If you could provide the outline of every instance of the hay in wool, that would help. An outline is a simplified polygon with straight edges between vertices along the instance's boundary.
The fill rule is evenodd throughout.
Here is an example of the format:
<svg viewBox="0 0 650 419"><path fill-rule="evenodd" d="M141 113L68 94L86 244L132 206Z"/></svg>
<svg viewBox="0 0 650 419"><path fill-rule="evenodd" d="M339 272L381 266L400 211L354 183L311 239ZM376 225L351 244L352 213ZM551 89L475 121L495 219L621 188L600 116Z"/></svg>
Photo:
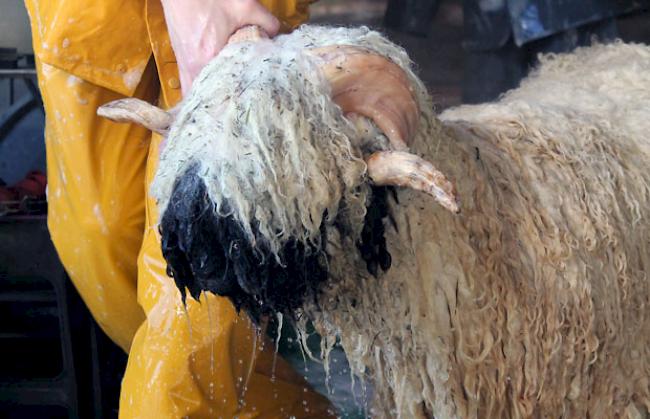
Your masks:
<svg viewBox="0 0 650 419"><path fill-rule="evenodd" d="M432 161L456 183L462 203L462 214L455 216L435 205L428 196L405 190L390 205L396 228L386 223L386 238L394 264L379 280L367 276L357 256L346 254L332 260L329 280L317 304L305 308L322 336L338 336L356 373L374 383L376 398L372 417L500 418L539 417L591 418L642 417L650 410L650 283L646 272L650 267L650 140L650 46L617 43L581 49L572 54L544 56L538 69L515 90L508 93L496 103L455 108L441 114L442 124L433 119L428 141L417 140L412 149ZM324 340L325 353L333 339Z"/></svg>

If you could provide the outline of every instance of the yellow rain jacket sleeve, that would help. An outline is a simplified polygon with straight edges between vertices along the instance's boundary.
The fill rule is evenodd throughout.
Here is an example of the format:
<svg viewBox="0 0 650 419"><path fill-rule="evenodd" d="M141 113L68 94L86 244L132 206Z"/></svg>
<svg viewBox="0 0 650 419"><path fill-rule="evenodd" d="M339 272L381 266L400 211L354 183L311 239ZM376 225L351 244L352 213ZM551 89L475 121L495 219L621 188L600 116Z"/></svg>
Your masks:
<svg viewBox="0 0 650 419"><path fill-rule="evenodd" d="M158 215L155 204L148 196L148 187L156 168L160 138L136 126L115 124L95 116L99 105L128 95L169 107L181 100L178 72L159 0L25 0L30 15L40 86L46 110L46 140L48 171L48 219L51 235L60 257L79 292L104 331L130 355L120 401L120 418L243 418L330 417L328 401L314 392L282 359L274 356L273 345L257 332L247 317L238 314L227 299L205 294L201 303L190 301L185 309L172 280L166 276L156 225ZM281 21L288 30L307 18L308 0L263 0L265 4Z"/></svg>

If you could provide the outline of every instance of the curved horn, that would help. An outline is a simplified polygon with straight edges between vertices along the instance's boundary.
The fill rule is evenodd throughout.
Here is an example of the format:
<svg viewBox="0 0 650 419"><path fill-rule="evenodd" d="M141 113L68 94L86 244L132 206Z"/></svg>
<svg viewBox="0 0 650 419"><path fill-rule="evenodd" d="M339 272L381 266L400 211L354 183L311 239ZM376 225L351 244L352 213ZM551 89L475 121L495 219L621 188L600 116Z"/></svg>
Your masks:
<svg viewBox="0 0 650 419"><path fill-rule="evenodd" d="M99 116L107 118L116 122L122 122L137 123L159 134L166 135L174 119L173 114L139 99L131 98L127 98L110 102L101 106L96 110Z"/></svg>
<svg viewBox="0 0 650 419"><path fill-rule="evenodd" d="M375 184L379 185L407 187L427 193L434 197L439 204L453 213L459 213L460 209L455 187L448 179L429 162L411 153L396 151L383 151L374 153L366 159L369 177Z"/></svg>
<svg viewBox="0 0 650 419"><path fill-rule="evenodd" d="M347 113L355 113L369 118L386 134L394 150L406 150L411 139L417 129L419 110L407 75L399 66L388 59L365 48L345 45L338 45L311 49L307 52L320 59L320 67L331 86L333 100Z"/></svg>

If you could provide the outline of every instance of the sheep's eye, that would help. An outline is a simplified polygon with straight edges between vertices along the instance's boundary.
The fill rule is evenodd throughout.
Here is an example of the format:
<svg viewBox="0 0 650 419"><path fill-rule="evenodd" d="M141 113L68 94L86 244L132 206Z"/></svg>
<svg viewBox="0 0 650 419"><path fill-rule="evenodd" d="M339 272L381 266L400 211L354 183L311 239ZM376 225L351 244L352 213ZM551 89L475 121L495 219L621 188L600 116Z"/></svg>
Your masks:
<svg viewBox="0 0 650 419"><path fill-rule="evenodd" d="M240 246L239 241L236 240L231 242L229 251L231 258L238 258L240 254Z"/></svg>

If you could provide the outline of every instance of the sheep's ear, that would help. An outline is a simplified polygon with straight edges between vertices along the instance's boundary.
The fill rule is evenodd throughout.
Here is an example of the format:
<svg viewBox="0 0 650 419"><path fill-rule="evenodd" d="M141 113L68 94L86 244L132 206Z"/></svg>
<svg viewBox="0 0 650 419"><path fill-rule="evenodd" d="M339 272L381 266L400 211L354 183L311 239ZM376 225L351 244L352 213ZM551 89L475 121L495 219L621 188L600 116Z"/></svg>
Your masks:
<svg viewBox="0 0 650 419"><path fill-rule="evenodd" d="M116 122L135 123L139 124L159 134L166 135L174 119L173 114L139 99L132 98L128 98L110 102L101 106L96 110L99 116L107 118Z"/></svg>

